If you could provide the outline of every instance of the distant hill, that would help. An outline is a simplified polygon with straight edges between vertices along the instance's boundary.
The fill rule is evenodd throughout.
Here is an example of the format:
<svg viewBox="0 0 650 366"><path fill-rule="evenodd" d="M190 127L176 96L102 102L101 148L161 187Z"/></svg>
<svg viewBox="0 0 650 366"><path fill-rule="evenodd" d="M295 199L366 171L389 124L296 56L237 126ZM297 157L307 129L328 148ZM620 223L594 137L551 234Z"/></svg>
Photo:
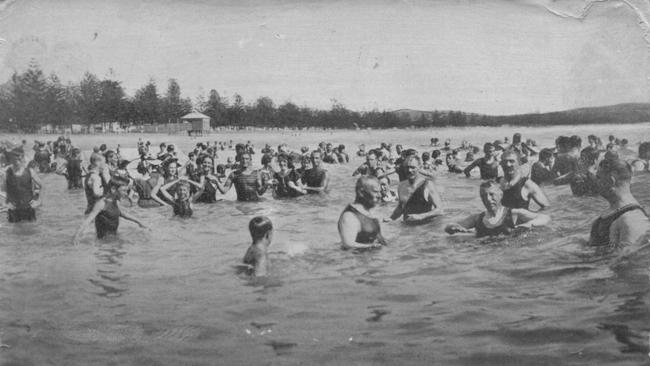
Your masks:
<svg viewBox="0 0 650 366"><path fill-rule="evenodd" d="M608 106L581 108L555 112L535 113L501 116L482 115L471 113L448 111L423 111L408 109L403 109L392 111L399 119L414 122L426 120L435 125L437 121L447 121L451 115L462 116L466 125L500 125L504 124L527 125L546 125L600 123L627 123L650 122L650 103L626 103Z"/></svg>

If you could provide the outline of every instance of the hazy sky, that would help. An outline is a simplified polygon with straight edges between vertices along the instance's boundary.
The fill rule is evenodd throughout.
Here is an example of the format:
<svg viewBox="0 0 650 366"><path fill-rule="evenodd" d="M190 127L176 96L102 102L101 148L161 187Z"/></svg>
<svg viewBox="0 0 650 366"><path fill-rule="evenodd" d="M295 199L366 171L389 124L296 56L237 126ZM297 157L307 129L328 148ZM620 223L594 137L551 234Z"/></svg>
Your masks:
<svg viewBox="0 0 650 366"><path fill-rule="evenodd" d="M451 109L494 114L507 114L631 102L649 102L648 48L636 13L622 2L595 3L585 20L558 16L545 7L561 13L581 12L583 1L435 1L381 0L307 1L95 0L19 0L0 2L0 81L7 80L15 70L23 70L32 57L48 72L55 71L63 81L78 81L87 69L103 78L112 70L114 78L122 81L130 95L153 76L163 92L168 78L177 78L184 95L193 98L214 88L225 97L238 91L248 103L263 95L271 97L277 105L289 100L300 105L328 108L333 98L352 109Z"/></svg>

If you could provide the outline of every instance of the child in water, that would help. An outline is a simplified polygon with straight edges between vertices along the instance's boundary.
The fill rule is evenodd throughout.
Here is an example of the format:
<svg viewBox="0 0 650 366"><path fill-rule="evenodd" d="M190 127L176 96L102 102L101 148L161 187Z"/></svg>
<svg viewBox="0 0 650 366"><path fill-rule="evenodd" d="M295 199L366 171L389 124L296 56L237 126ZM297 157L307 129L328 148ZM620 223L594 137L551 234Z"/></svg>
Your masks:
<svg viewBox="0 0 650 366"><path fill-rule="evenodd" d="M269 265L267 250L272 241L273 231L273 225L269 218L265 216L257 216L252 219L249 224L249 229L252 239L252 243L249 247L243 259L243 263L248 266L250 274L259 277L267 276Z"/></svg>
<svg viewBox="0 0 650 366"><path fill-rule="evenodd" d="M196 201L203 192L202 187L199 183L190 180L184 177L170 182L162 186L160 190L163 195L169 202L174 202L172 204L174 215L183 218L188 218L192 216L193 212L191 203ZM198 188L198 191L193 195L191 195L190 184ZM173 197L168 190L175 185L176 197Z"/></svg>

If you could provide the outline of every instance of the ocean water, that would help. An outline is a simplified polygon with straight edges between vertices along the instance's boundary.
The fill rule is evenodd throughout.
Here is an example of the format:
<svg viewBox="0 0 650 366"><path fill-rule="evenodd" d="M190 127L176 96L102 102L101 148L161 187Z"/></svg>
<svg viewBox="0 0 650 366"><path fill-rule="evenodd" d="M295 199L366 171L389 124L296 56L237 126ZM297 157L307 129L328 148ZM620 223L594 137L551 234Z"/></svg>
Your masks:
<svg viewBox="0 0 650 366"><path fill-rule="evenodd" d="M441 174L438 179L447 207L447 218L416 228L396 222L381 224L390 245L375 252L355 253L340 250L336 224L342 209L354 199L352 171L364 160L353 155L357 144L375 145L382 141L398 143L424 151L430 137L465 139L478 144L518 132L548 147L558 134L596 134L604 138L611 133L629 139L634 150L638 142L650 139L650 125L621 125L542 128L482 128L423 130L302 132L299 136L280 132L228 133L202 139L252 141L259 149L266 141L275 146L284 140L294 149L324 141L346 144L353 161L349 165L327 166L332 178L330 195L284 200L267 199L259 203L236 203L231 192L215 205L196 204L193 219L173 219L170 208L123 208L149 225L148 231L122 220L118 237L99 242L89 228L79 246L72 246L72 236L82 220L86 203L83 192L68 192L62 176L42 175L44 200L36 223L10 224L0 220L0 344L0 365L564 365L637 365L650 362L650 254L645 247L635 248L622 256L595 252L585 245L592 220L608 205L600 197L573 198L568 187L544 187L552 203L550 226L507 238L477 240L471 235L446 236L443 225L483 209L478 196L479 179ZM276 229L271 249L271 278L257 283L235 273L250 241L246 224L255 215L269 215ZM73 141L86 150L99 142L134 147L139 135L73 136ZM633 192L644 206L650 206L650 175L640 174L633 179ZM184 136L148 135L150 142L174 141L186 152L198 141ZM377 207L377 216L388 217L394 206ZM24 136L9 135L0 139L20 139Z"/></svg>

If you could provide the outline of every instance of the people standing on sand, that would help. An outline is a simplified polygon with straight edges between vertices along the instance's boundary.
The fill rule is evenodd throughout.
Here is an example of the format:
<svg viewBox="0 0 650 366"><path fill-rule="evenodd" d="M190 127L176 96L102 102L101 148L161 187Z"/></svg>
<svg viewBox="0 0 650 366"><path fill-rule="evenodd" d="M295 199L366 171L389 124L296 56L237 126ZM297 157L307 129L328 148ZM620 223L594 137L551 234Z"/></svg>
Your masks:
<svg viewBox="0 0 650 366"><path fill-rule="evenodd" d="M244 265L248 266L248 274L258 277L264 277L268 275L270 264L268 256L268 247L270 246L273 236L273 226L271 220L265 216L256 216L249 223L249 230L252 239L252 243L248 248L243 259Z"/></svg>
<svg viewBox="0 0 650 366"><path fill-rule="evenodd" d="M11 165L5 172L5 178L6 194L5 201L8 208L8 222L15 223L22 221L36 221L36 215L35 209L40 203L40 198L38 193L41 189L42 185L34 169L28 168L23 148L19 147L5 153Z"/></svg>
<svg viewBox="0 0 650 366"><path fill-rule="evenodd" d="M444 213L442 199L432 180L426 178L420 174L421 162L419 156L415 155L410 155L404 163L408 173L407 179L399 183L398 188L398 204L391 216L389 220L395 220L402 216L405 223L414 224L420 224L428 222L432 219Z"/></svg>
<svg viewBox="0 0 650 366"><path fill-rule="evenodd" d="M341 214L338 223L338 229L341 240L341 247L344 249L366 249L377 248L387 244L381 232L380 224L380 220L372 215L371 210L381 201L381 190L379 181L376 177L368 176L362 176L357 181L355 189L355 199L354 203L348 205Z"/></svg>
<svg viewBox="0 0 650 366"><path fill-rule="evenodd" d="M100 239L110 235L116 235L119 225L120 217L135 223L142 228L146 227L138 220L123 212L120 208L119 201L127 197L128 191L128 181L119 177L115 177L109 183L109 193L103 197L96 201L92 209L86 216L74 236L73 243L78 244L86 228L94 219L97 238Z"/></svg>
<svg viewBox="0 0 650 366"><path fill-rule="evenodd" d="M317 149L311 153L311 159L310 157L312 168L305 170L301 178L302 183L307 191L311 194L326 193L329 186L329 176L326 170L322 168L322 163L321 154Z"/></svg>
<svg viewBox="0 0 650 366"><path fill-rule="evenodd" d="M484 156L480 158L475 160L469 165L464 169L464 173L467 177L471 177L471 172L474 168L478 167L480 172L481 179L485 180L492 179L496 179L500 176L503 176L500 167L499 162L496 157L496 150L493 144L488 142L489 143L484 144L483 153L484 151Z"/></svg>
<svg viewBox="0 0 650 366"><path fill-rule="evenodd" d="M540 213L532 212L526 209L520 208L511 208L503 206L501 202L503 195L500 185L494 181L489 180L481 184L480 189L480 196L486 210L481 213L471 215L459 222L448 225L445 230L448 234L463 233L471 232L471 229L475 229L476 237L507 235L511 233L516 228L520 227L529 228L547 225L550 221L550 217Z"/></svg>
<svg viewBox="0 0 650 366"><path fill-rule="evenodd" d="M502 203L505 207L512 208L518 208L529 209L530 200L532 200L543 209L550 204L548 199L540 187L531 180L521 174L519 169L520 163L518 154L511 150L506 150L501 157L501 165L504 176L499 180L503 193Z"/></svg>
<svg viewBox="0 0 650 366"><path fill-rule="evenodd" d="M632 172L631 165L610 153L599 165L596 176L599 194L609 202L609 208L598 217L592 224L589 243L593 246L616 248L637 243L650 229L650 222L645 211L630 191Z"/></svg>

